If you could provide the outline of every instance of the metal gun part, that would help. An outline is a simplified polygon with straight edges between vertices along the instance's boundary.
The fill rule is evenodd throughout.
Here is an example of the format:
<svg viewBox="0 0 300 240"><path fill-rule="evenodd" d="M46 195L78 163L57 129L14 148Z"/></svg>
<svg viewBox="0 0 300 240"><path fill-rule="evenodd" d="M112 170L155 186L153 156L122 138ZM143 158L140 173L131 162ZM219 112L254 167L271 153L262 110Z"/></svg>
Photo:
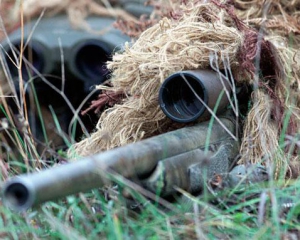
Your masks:
<svg viewBox="0 0 300 240"><path fill-rule="evenodd" d="M3 201L5 205L15 210L21 211L46 201L53 200L72 194L100 187L107 183L107 179L106 175L112 171L122 175L125 178L142 180L143 176L151 174L159 162L166 159L179 156L183 156L182 160L185 161L184 154L190 155L192 150L197 153L197 149L201 149L205 148L208 132L211 132L209 142L223 141L228 141L229 133L223 128L226 127L230 132L235 132L235 122L225 117L220 117L223 126L215 121L211 131L209 122L200 123L194 126L183 128L147 139L142 141L84 158L75 162L58 166L54 168L26 175L22 175L11 178L5 184L3 190ZM199 155L197 159L203 159ZM201 155L202 152L198 151Z"/></svg>

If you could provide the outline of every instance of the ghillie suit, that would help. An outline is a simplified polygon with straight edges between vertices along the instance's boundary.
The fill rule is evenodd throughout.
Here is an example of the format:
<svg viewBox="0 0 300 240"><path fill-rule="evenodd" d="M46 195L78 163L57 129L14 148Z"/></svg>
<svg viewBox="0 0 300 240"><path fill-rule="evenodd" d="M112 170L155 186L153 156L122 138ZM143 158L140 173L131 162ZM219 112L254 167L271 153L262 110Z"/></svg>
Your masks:
<svg viewBox="0 0 300 240"><path fill-rule="evenodd" d="M112 70L111 88L98 87L102 89L121 93L125 96L120 104L116 104L103 112L98 123L96 131L89 137L74 145L70 152L85 155L92 154L146 138L181 126L175 125L165 117L159 107L158 100L158 91L161 84L170 74L178 71L192 69L203 69L213 67L220 69L230 69L237 86L245 84L251 85L253 89L251 105L244 124L240 163L264 163L274 170L274 178L278 179L281 172L285 175L291 160L297 158L298 151L293 140L284 139L284 134L294 140L299 129L300 123L300 103L298 93L300 89L299 72L299 54L296 40L294 46L289 46L286 33L281 31L277 34L275 29L263 21L265 16L263 12L257 13L262 19L261 24L250 24L251 16L247 15L247 6L239 1L232 1L222 2L214 0L210 1L168 1L171 12L163 12L161 18L149 28L142 32L132 45L127 44L123 53L116 53L108 66ZM264 1L257 1L257 8L273 10L276 6L280 6L287 10L292 8L288 2L285 8L282 3L270 4ZM155 1L156 7L156 14L161 2ZM295 30L291 34L298 34ZM124 29L124 23L120 27ZM234 6L238 8L236 12Z"/></svg>
<svg viewBox="0 0 300 240"><path fill-rule="evenodd" d="M300 97L300 53L299 49L300 39L300 26L299 22L300 16L299 12L300 8L300 0L289 1L285 0L271 1L266 0L246 1L240 1L238 0L233 3L236 9L236 15L250 26L255 28L264 34L264 38L271 43L275 47L278 61L278 69L280 73L273 89L270 88L270 83L265 87L266 91L262 91L258 90L253 100L253 107L249 113L244 132L244 142L241 151L243 155L250 154L251 161L255 161L259 157L264 156L263 153L276 156L280 159L286 159L290 166L288 174L292 177L298 177L299 173L299 135L298 139L300 119L299 117ZM262 137L262 134L254 134L251 125L255 120L257 126L263 115L253 118L255 115L255 107L262 108L268 100L271 107L265 106L271 111L267 116L273 120L266 125L273 129L273 143L267 148L262 145L262 148L258 148L259 144L255 144L253 149L251 146L254 142L250 142L259 136ZM265 137L265 141L270 141L272 135ZM262 131L272 133L271 129ZM279 148L280 142L283 153ZM298 149L295 145L298 140ZM245 139L251 140L246 143Z"/></svg>

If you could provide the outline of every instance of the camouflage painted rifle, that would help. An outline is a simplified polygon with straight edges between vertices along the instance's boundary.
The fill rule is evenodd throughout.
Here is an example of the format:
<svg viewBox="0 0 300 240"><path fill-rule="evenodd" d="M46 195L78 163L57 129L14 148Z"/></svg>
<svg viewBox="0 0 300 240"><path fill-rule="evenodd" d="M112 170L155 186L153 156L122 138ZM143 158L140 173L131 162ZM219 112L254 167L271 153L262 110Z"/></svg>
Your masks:
<svg viewBox="0 0 300 240"><path fill-rule="evenodd" d="M141 184L148 189L163 196L169 195L177 191L175 187L188 191L192 193L201 191L207 180L212 178L216 174L223 174L228 172L238 154L239 148L238 138L234 137L237 125L230 114L223 114L218 117L219 121L213 118L213 122L208 121L157 136L143 141L85 158L76 162L64 165L51 169L27 175L18 176L7 181L4 187L3 196L4 203L11 208L18 210L23 210L40 203L83 191L103 186L107 180L106 175L111 172L120 174L124 177ZM188 88L176 77L172 81L172 76L166 80L167 85L163 84L161 96L165 90L168 96L161 97L161 100L171 98L173 100L166 103L159 102L164 112L175 113L175 120L182 122L194 121L201 117L206 117L210 114L204 109L208 107L213 108L217 103L224 87L229 91L229 84L216 73L209 70L176 73L175 76L181 76L186 81ZM218 113L224 112L228 103L226 96L219 99L223 100L219 106ZM198 96L203 97L203 102L199 102ZM171 83L175 79L175 85ZM182 89L178 93L177 89Z"/></svg>
<svg viewBox="0 0 300 240"><path fill-rule="evenodd" d="M190 192L199 192L203 187L204 182L216 174L227 173L235 158L238 154L239 144L224 128L234 134L236 125L230 116L224 116L219 118L223 126L215 121L211 128L208 121L150 138L145 140L88 157L82 159L75 162L55 167L54 168L31 174L18 176L8 180L3 188L3 202L10 208L21 211L46 201L60 198L72 194L103 186L107 181L106 173L114 172L120 174L124 177L142 184L144 186L155 193L160 192L164 195L168 195L175 192L175 186Z"/></svg>

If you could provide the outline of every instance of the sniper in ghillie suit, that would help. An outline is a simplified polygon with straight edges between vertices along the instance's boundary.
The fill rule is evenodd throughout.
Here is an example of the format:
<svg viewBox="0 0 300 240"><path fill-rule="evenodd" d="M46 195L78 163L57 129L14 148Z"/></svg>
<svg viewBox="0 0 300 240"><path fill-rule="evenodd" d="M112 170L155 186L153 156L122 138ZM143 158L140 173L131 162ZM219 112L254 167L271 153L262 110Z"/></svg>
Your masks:
<svg viewBox="0 0 300 240"><path fill-rule="evenodd" d="M211 195L209 202L223 208L233 205L247 187L261 184L260 189L264 189L269 182L278 183L278 189L298 179L300 171L299 149L300 145L300 34L300 1L265 1L215 0L181 1L177 0L121 1L51 1L30 0L19 3L1 1L1 83L2 151L1 161L3 188L2 200L7 207L22 212L48 201L57 200L69 195L101 188L117 187L117 191L106 193L110 200L119 194L126 199L125 205L130 206L136 205L134 194L119 188L120 184L133 189L151 202L158 201L162 210L170 209L168 204L192 203L187 195L201 199L204 193ZM292 197L278 200L281 209L290 208L297 205ZM239 188L236 198L226 198L224 193ZM191 204L184 211L194 211ZM245 199L258 196L257 192Z"/></svg>

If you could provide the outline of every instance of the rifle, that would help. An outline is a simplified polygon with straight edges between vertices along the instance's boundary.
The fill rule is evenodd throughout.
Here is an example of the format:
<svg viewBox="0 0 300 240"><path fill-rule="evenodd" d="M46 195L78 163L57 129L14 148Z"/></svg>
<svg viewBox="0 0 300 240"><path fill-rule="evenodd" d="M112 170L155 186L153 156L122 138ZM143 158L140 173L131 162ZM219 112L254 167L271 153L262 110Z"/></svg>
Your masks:
<svg viewBox="0 0 300 240"><path fill-rule="evenodd" d="M101 187L107 182L105 175L110 172L115 172L131 180L140 182L147 188L157 193L159 187L164 196L175 192L174 186L193 192L198 191L202 189L202 184L205 180L210 178L216 173L224 173L229 171L229 166L233 163L235 158L238 153L238 143L224 130L224 126L233 133L235 130L235 123L229 117L220 117L222 124L215 122L212 127L214 130L210 133L209 122L204 122L193 126L187 127L153 137L148 139L84 158L80 160L35 173L13 177L6 182L3 188L3 202L12 209L21 211L46 201L57 199L68 195ZM206 146L207 135L210 135L210 143ZM204 151L206 147L208 151Z"/></svg>
<svg viewBox="0 0 300 240"><path fill-rule="evenodd" d="M236 125L234 121L228 116L220 116L219 119L223 125L215 121L211 129L209 120L192 126L186 127L150 138L142 141L117 148L91 156L83 158L77 161L34 173L17 176L10 179L4 184L3 191L3 200L4 204L12 209L19 211L23 211L29 208L50 200L54 200L68 195L101 187L107 183L107 173L114 172L120 174L124 177L137 182L154 192L161 192L163 196L171 194L175 192L175 186L191 192L197 192L203 190L203 183L208 179L219 173L227 173L235 158L238 154L239 144L224 128L234 134Z"/></svg>

